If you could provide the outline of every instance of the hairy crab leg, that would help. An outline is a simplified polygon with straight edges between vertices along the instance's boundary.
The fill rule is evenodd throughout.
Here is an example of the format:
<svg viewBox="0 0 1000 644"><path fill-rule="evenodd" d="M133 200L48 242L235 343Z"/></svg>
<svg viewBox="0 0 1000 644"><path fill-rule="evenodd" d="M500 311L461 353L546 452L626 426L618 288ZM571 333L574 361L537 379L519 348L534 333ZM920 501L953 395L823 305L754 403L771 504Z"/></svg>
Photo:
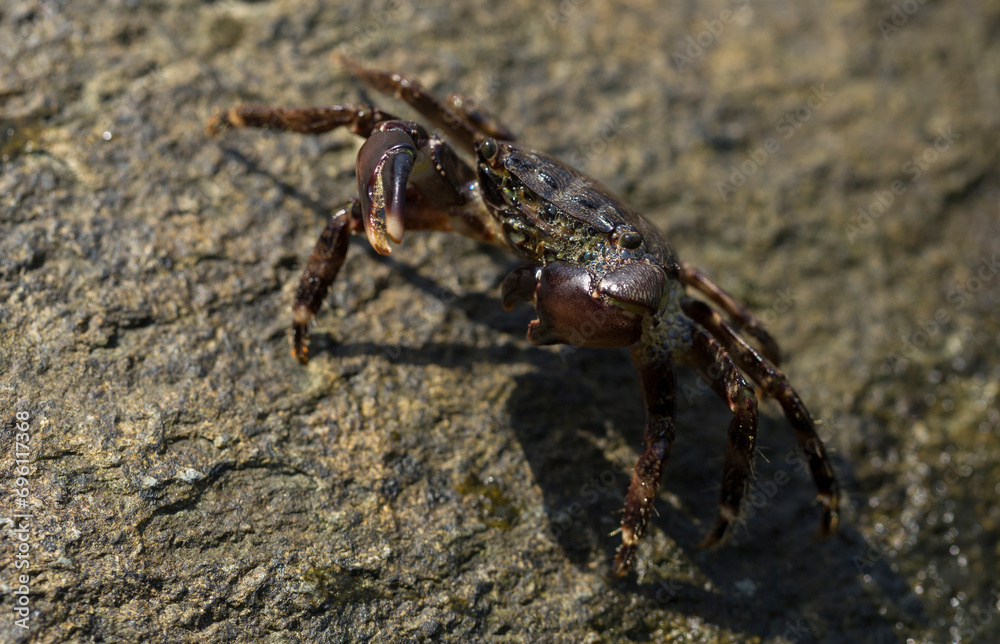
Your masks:
<svg viewBox="0 0 1000 644"><path fill-rule="evenodd" d="M443 103L428 92L414 79L397 74L367 69L350 59L342 56L341 61L365 83L382 92L395 96L404 101L443 130L446 135L468 152L474 153L474 142L484 137L492 137L513 142L515 137L509 130L477 109L475 100L453 94L449 100L450 105ZM342 104L324 107L286 108L256 105L240 105L218 114L209 121L205 131L210 137L229 129L244 127L266 129L276 132L290 131L305 134L320 134L342 127L349 127L354 133L367 138L381 122L400 120L395 116L372 105L360 104Z"/></svg>
<svg viewBox="0 0 1000 644"><path fill-rule="evenodd" d="M372 106L344 104L327 107L290 109L265 106L241 105L220 113L211 119L206 127L206 134L214 135L235 127L259 128L277 132L290 131L303 134L318 135L342 127L350 127L352 131L367 139L358 155L357 174L366 230L371 244L381 255L391 253L386 237L399 244L404 228L402 220L407 179L416 159L417 149L426 145L429 139L422 127L415 123L400 120Z"/></svg>
<svg viewBox="0 0 1000 644"><path fill-rule="evenodd" d="M398 118L373 106L367 105L343 104L323 107L289 108L255 105L239 105L217 114L206 124L206 135L213 136L234 128L251 128L264 129L276 132L292 132L314 135L325 133L341 127L348 127L355 133L365 138L369 137L376 126L383 122L398 120Z"/></svg>
<svg viewBox="0 0 1000 644"><path fill-rule="evenodd" d="M780 363L780 351L777 343L764 327L762 322L744 305L730 295L696 268L683 262L681 266L680 277L682 283L693 288L704 295L721 308L734 320L741 329L759 342L766 357L776 365Z"/></svg>
<svg viewBox="0 0 1000 644"><path fill-rule="evenodd" d="M785 374L754 350L718 313L702 302L687 298L682 301L682 307L686 315L708 330L728 351L734 362L782 406L785 415L795 430L799 446L806 456L812 477L818 492L818 498L823 507L819 534L826 536L836 530L838 519L839 487L824 445L817 433L814 421L796 391L791 387Z"/></svg>
<svg viewBox="0 0 1000 644"><path fill-rule="evenodd" d="M320 309L330 286L335 280L344 262L349 244L349 240L351 232L359 232L363 227L359 202L353 199L336 213L330 219L317 241L308 262L301 275L293 307L292 355L302 364L308 363L308 326Z"/></svg>
<svg viewBox="0 0 1000 644"><path fill-rule="evenodd" d="M448 99L449 107L466 118L479 133L485 136L514 142L515 138L512 132L501 124L491 115L484 113L481 108L477 108L478 102L474 97L458 94L451 94Z"/></svg>
<svg viewBox="0 0 1000 644"><path fill-rule="evenodd" d="M667 355L653 355L643 349L642 344L634 344L631 349L633 360L640 376L642 395L646 412L643 441L646 446L635 467L627 495L621 527L622 541L615 559L615 573L620 576L626 575L631 568L636 547L653 512L656 495L675 435L675 393L673 364Z"/></svg>
<svg viewBox="0 0 1000 644"><path fill-rule="evenodd" d="M334 282L345 260L350 241L350 235L364 232L364 215L361 202L352 198L349 203L337 211L331 218L317 240L308 262L301 275L293 307L292 355L302 364L308 363L308 326L319 311L330 287ZM446 231L451 230L448 212L429 208L409 207L404 212L403 223L406 230L429 230Z"/></svg>
<svg viewBox="0 0 1000 644"><path fill-rule="evenodd" d="M698 324L692 323L692 345L689 352L688 363L695 368L700 377L708 383L722 400L726 402L734 416L728 429L719 506L719 517L702 542L700 547L712 547L719 544L725 538L728 527L738 519L742 500L748 481L752 474L758 420L757 399L753 389L738 370L724 348L711 334Z"/></svg>
<svg viewBox="0 0 1000 644"><path fill-rule="evenodd" d="M484 137L492 137L510 141L514 140L513 135L504 127L475 109L475 102L455 94L449 99L450 106L440 101L424 89L416 79L398 74L368 69L346 56L340 56L338 60L367 84L379 91L403 100L430 121L443 130L448 137L463 147L467 152L474 153L474 142Z"/></svg>

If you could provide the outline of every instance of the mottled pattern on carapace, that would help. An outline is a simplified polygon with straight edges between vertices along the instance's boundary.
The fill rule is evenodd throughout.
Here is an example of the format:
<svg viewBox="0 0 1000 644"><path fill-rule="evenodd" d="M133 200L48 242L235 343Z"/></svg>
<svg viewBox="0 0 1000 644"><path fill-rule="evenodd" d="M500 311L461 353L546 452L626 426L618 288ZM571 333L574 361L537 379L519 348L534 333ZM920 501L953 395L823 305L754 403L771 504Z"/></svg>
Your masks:
<svg viewBox="0 0 1000 644"><path fill-rule="evenodd" d="M523 149L504 142L501 146L502 167L486 166L485 171L497 179L506 207L501 212L503 229L511 246L525 258L544 265L554 261L565 261L587 266L600 276L615 270L630 260L645 260L652 264L659 265L676 275L677 260L660 233L606 188L564 164L536 151ZM643 242L635 249L624 248L619 242L620 235L629 231L640 234Z"/></svg>

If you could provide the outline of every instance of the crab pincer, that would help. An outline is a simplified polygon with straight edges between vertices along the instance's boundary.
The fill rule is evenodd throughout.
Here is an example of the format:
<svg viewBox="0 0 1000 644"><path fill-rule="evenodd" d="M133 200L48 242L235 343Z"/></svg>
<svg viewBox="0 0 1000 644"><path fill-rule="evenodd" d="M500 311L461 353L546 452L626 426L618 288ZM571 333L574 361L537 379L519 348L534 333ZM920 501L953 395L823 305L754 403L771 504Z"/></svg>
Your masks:
<svg viewBox="0 0 1000 644"><path fill-rule="evenodd" d="M404 219L407 183L415 161L417 150L411 136L401 129L393 127L378 131L374 131L362 147L357 158L356 169L364 226L370 244L379 254L388 255L391 251L386 238L397 244L401 243L405 227Z"/></svg>

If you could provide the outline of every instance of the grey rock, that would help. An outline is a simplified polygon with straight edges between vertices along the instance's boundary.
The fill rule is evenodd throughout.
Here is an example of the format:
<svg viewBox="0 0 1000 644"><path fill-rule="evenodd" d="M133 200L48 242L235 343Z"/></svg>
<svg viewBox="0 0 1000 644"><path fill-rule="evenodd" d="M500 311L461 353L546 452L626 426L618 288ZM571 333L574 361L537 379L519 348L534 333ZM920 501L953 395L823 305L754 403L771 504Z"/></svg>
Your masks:
<svg viewBox="0 0 1000 644"><path fill-rule="evenodd" d="M319 6L301 0L146 3L12 1L0 9L0 468L4 476L4 546L0 551L0 639L13 642L116 641L418 642L441 641L927 642L1000 640L997 600L999 489L1000 197L1000 58L997 3L816 4L468 3L453 9L400 1ZM470 93L530 145L567 159L618 192L667 232L676 250L762 314L787 357L784 367L822 427L846 493L841 531L828 542L812 539L819 513L778 405L766 402L746 528L718 551L696 548L714 516L728 413L683 370L678 436L634 577L609 577L622 498L641 443L642 406L627 352L532 348L523 337L530 310L501 311L498 285L515 262L458 236L412 234L390 259L377 258L359 237L314 329L313 361L304 369L289 356L290 308L298 272L328 214L353 195L356 140L347 132L308 138L237 131L209 141L202 129L214 110L242 102L319 105L371 98L406 113L396 102L366 93L332 58L340 50L378 67L414 74L437 93ZM30 467L25 507L16 506L16 413L28 413ZM29 630L17 626L18 561L29 560ZM31 514L28 559L16 559L18 513Z"/></svg>

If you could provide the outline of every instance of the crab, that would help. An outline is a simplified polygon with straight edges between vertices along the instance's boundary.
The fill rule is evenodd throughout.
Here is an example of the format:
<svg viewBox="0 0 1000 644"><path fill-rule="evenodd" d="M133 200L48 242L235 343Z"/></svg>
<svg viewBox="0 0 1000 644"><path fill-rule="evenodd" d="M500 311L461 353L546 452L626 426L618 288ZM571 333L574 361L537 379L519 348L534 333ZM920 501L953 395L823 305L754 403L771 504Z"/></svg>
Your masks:
<svg viewBox="0 0 1000 644"><path fill-rule="evenodd" d="M209 136L231 128L262 128L316 135L343 127L366 139L357 156L358 195L333 214L319 238L301 276L293 307L292 354L301 364L308 362L308 329L345 260L351 234L364 232L374 250L387 256L409 231L453 231L509 250L526 262L508 274L501 284L501 304L508 311L521 301L532 303L537 317L528 325L527 338L533 345L565 344L590 348L629 347L639 378L645 413L642 450L627 491L613 571L624 576L633 566L637 546L646 530L675 435L675 364L690 364L733 412L725 448L718 516L700 545L707 548L721 544L740 519L741 504L753 472L759 400L747 378L780 403L809 466L821 507L819 535L832 534L838 524L838 485L827 451L803 402L779 368L779 349L756 316L699 270L681 261L658 228L595 180L551 156L519 144L507 129L475 108L475 102L457 95L440 102L411 77L368 69L347 58L340 61L367 84L410 105L474 160L472 166L440 137L414 121L401 119L369 104L351 104L293 109L243 104L218 114L206 125Z"/></svg>

